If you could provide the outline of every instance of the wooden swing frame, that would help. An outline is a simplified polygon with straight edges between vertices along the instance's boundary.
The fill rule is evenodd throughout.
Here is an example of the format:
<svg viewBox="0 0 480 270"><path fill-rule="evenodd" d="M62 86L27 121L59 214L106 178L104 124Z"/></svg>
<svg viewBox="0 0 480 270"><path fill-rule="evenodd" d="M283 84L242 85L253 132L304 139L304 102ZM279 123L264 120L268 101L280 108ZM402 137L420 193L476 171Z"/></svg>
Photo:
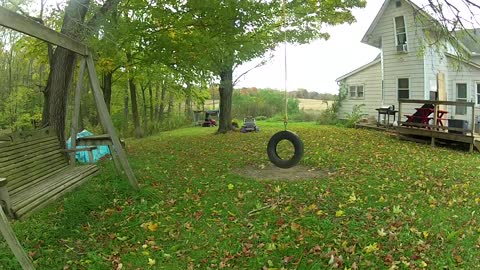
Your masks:
<svg viewBox="0 0 480 270"><path fill-rule="evenodd" d="M123 169L133 189L139 190L139 186L134 174L129 164L119 138L116 132L107 108L96 72L93 57L90 51L86 45L63 34L55 31L28 18L0 6L0 25L18 32L21 32L30 36L44 41L53 45L59 46L76 53L81 57L80 66L74 101L74 109L72 117L71 138L72 149L76 149L77 143L75 139L78 132L78 126L80 110L81 95L85 70L87 71L98 111L101 123L108 133L108 137L111 142L112 157L113 157L118 170ZM21 265L23 269L35 269L32 261L25 251L16 237L11 227L8 219L2 207L0 205L0 230L7 242L10 248ZM75 163L75 155L73 154L70 161L73 167ZM0 182L6 181L4 178L0 178ZM116 158L118 158L119 164L117 163Z"/></svg>

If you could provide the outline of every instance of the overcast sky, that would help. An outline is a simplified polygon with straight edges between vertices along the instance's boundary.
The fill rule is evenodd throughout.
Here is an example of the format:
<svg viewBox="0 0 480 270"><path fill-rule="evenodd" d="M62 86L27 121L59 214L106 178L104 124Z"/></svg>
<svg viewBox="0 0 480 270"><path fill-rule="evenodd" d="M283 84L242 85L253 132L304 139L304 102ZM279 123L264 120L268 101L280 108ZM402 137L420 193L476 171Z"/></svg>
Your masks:
<svg viewBox="0 0 480 270"><path fill-rule="evenodd" d="M366 8L353 10L353 14L358 21L350 25L346 24L327 29L331 36L329 40L318 40L310 44L298 46L287 45L287 87L288 91L304 88L310 91L315 91L323 93L338 93L338 87L335 80L339 77L373 60L380 52L377 48L361 43L362 38L383 4L384 0L368 0ZM275 52L274 58L266 65L251 71L241 78L235 87L248 87L284 89L284 48L282 44ZM256 60L243 65L236 70L237 76L257 64L260 60Z"/></svg>

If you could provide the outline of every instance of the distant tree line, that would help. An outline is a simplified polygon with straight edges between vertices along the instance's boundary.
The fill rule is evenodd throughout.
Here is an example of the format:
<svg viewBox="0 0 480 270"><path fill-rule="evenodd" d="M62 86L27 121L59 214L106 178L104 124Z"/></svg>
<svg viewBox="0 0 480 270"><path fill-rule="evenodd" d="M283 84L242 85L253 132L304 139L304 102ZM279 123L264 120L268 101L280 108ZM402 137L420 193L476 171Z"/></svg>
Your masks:
<svg viewBox="0 0 480 270"><path fill-rule="evenodd" d="M320 93L313 91L311 92L303 88L296 89L298 90L288 92L288 97L291 98L311 99L322 100L334 100L336 96L336 94L326 93ZM276 91L283 92L283 90L275 89L270 88L258 89L255 87L248 88L245 87L238 89L240 92L257 91ZM213 98L217 98L216 96L212 96Z"/></svg>

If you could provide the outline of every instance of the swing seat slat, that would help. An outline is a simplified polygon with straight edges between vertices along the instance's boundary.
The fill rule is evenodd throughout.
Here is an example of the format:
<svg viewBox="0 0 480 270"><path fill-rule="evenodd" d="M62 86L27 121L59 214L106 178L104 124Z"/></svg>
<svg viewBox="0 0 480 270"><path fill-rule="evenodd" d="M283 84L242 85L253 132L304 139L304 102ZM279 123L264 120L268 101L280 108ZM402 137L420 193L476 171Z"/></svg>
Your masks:
<svg viewBox="0 0 480 270"><path fill-rule="evenodd" d="M0 201L5 212L12 218L23 218L42 208L80 185L98 172L98 168L93 164L73 167L69 165L68 160L57 138L49 128L26 133L24 132L11 135L7 138L0 138L0 183ZM84 151L90 151L94 148L82 148L73 150Z"/></svg>

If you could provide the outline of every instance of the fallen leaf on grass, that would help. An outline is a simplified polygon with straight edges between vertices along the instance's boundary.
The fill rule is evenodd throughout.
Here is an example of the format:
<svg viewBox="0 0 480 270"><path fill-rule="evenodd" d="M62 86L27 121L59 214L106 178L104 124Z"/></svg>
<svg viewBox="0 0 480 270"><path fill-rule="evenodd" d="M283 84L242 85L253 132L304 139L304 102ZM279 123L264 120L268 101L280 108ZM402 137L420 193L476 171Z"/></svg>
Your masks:
<svg viewBox="0 0 480 270"><path fill-rule="evenodd" d="M373 244L367 246L362 250L367 253L372 253L379 250L378 244L377 243L373 243Z"/></svg>

